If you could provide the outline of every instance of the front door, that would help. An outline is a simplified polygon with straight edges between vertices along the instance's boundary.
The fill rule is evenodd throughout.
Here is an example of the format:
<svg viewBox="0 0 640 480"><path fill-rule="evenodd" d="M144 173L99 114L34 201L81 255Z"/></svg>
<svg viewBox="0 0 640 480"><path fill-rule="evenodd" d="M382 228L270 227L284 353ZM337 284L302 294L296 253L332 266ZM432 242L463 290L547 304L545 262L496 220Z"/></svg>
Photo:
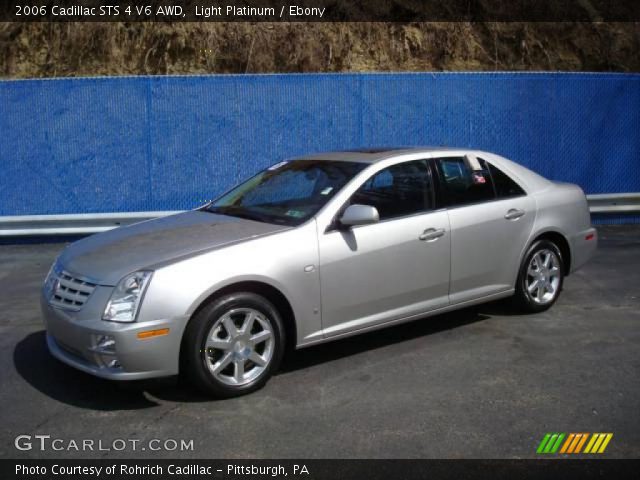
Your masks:
<svg viewBox="0 0 640 480"><path fill-rule="evenodd" d="M320 268L322 303L322 322L325 336L332 336L407 317L448 305L450 258L450 231L447 211L433 211L434 199L430 171L426 160L397 163L371 176L351 198L348 204L361 204L375 206L380 216L380 222L343 229L334 229L319 234Z"/></svg>

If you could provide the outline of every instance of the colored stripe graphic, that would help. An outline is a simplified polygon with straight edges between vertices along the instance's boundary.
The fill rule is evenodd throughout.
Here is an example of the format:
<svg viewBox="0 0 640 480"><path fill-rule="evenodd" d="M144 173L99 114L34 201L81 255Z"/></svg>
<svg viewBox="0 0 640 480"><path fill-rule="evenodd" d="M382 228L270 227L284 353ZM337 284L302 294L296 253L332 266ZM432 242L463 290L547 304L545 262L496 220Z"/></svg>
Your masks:
<svg viewBox="0 0 640 480"><path fill-rule="evenodd" d="M588 443L584 453L591 453L591 449L596 440L598 436L598 434L593 434L589 442Z"/></svg>
<svg viewBox="0 0 640 480"><path fill-rule="evenodd" d="M599 433L594 433L587 447L589 448L585 449L585 453L595 453L600 445L601 441L602 441L601 434Z"/></svg>
<svg viewBox="0 0 640 480"><path fill-rule="evenodd" d="M576 454L581 452L582 448L586 441L589 436L589 433L581 433L582 437L575 449L574 452Z"/></svg>
<svg viewBox="0 0 640 480"><path fill-rule="evenodd" d="M584 452L589 454L602 453L604 452L613 435L612 433L594 433L591 438Z"/></svg>
<svg viewBox="0 0 640 480"><path fill-rule="evenodd" d="M590 454L603 453L607 447L613 435L612 433L571 433L567 434L563 433L546 433L539 445L537 449L537 454L552 454L556 453L565 454L577 454L581 453ZM583 452L583 447L586 442L586 446Z"/></svg>
<svg viewBox="0 0 640 480"><path fill-rule="evenodd" d="M612 433L607 433L605 439L601 445L599 450L598 451L599 454L604 453L605 450L613 435Z"/></svg>
<svg viewBox="0 0 640 480"><path fill-rule="evenodd" d="M537 453L551 454L556 453L560 446L565 436L565 433L547 433L543 438L538 447Z"/></svg>
<svg viewBox="0 0 640 480"><path fill-rule="evenodd" d="M550 453L556 453L558 450L560 446L562 441L565 437L565 435L564 433L560 433L555 443L552 448L551 447Z"/></svg>
<svg viewBox="0 0 640 480"><path fill-rule="evenodd" d="M576 435L575 433L570 433L562 447L559 453L563 454L566 453L569 447L573 441Z"/></svg>
<svg viewBox="0 0 640 480"><path fill-rule="evenodd" d="M551 453L551 450L558 436L558 434L557 433L553 433L547 444L543 452L544 453Z"/></svg>
<svg viewBox="0 0 640 480"><path fill-rule="evenodd" d="M537 449L537 453L543 453L545 447L547 443L551 436L550 432L549 434L548 432L543 438Z"/></svg>
<svg viewBox="0 0 640 480"><path fill-rule="evenodd" d="M576 450L579 443L582 439L583 434L579 433L575 433L574 439L567 452L567 453L571 454L574 453L578 453Z"/></svg>

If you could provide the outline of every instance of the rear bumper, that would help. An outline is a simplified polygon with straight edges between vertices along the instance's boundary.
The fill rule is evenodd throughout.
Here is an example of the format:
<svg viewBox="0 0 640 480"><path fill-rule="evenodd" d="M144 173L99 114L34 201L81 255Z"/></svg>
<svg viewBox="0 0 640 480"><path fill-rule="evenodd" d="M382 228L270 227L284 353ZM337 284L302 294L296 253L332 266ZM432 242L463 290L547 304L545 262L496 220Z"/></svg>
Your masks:
<svg viewBox="0 0 640 480"><path fill-rule="evenodd" d="M583 266L588 260L592 258L596 251L598 243L598 234L596 228L589 228L574 235L569 239L571 246L572 259L571 260L571 273Z"/></svg>
<svg viewBox="0 0 640 480"><path fill-rule="evenodd" d="M52 355L61 361L77 369L98 377L114 380L135 380L175 375L179 370L179 352L183 327L183 319L162 320L138 323L138 322L123 324L98 320L76 320L71 313L51 306L42 297L41 308L47 332L47 346ZM164 328L170 329L167 335L141 339L136 335L140 332ZM99 340L108 335L116 345L107 349L100 347Z"/></svg>

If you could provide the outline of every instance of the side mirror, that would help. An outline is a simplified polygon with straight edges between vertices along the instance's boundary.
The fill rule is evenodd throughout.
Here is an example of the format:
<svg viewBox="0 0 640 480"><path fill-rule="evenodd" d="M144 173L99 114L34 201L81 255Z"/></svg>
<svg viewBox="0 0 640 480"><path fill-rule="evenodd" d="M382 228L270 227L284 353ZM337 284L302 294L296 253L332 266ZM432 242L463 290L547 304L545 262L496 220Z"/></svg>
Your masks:
<svg viewBox="0 0 640 480"><path fill-rule="evenodd" d="M344 212L339 221L340 225L347 226L353 226L364 225L379 222L379 213L375 207L367 205L353 204L348 207Z"/></svg>

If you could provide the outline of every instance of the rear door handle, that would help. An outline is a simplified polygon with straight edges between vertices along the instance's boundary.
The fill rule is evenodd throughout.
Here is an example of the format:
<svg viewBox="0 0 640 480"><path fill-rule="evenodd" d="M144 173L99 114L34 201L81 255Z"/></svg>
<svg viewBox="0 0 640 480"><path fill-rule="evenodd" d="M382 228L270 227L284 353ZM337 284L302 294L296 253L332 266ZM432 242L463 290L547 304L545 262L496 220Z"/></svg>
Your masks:
<svg viewBox="0 0 640 480"><path fill-rule="evenodd" d="M505 214L504 218L508 220L515 220L521 217L525 214L525 210L515 209L511 209Z"/></svg>
<svg viewBox="0 0 640 480"><path fill-rule="evenodd" d="M441 228L441 229L430 228L425 230L424 231L418 238L422 241L432 241L436 240L441 237L445 234L445 230Z"/></svg>

